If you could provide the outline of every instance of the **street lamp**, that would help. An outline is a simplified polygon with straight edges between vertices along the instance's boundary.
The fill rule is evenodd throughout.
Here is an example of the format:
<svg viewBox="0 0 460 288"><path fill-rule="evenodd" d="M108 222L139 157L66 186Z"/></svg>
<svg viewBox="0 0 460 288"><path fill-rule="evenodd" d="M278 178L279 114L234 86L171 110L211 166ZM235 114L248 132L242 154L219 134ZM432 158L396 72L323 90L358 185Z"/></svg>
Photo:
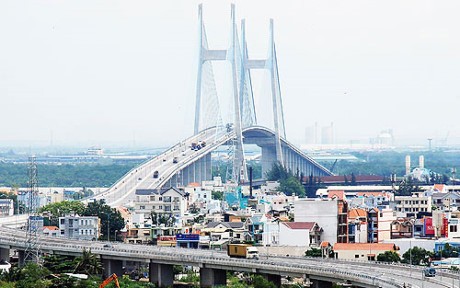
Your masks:
<svg viewBox="0 0 460 288"><path fill-rule="evenodd" d="M118 230L115 230L114 233L114 241L117 241L117 234Z"/></svg>

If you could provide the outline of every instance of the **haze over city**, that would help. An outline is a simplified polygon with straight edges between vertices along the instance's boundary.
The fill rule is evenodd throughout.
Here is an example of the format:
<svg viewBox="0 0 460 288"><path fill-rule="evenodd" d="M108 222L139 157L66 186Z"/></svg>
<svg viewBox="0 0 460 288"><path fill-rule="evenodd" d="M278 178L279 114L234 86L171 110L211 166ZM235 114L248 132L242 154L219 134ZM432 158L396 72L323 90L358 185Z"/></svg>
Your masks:
<svg viewBox="0 0 460 288"><path fill-rule="evenodd" d="M230 1L104 1L51 1L45 2L23 1L1 1L0 6L0 34L4 44L0 46L0 87L2 114L0 146L93 145L170 145L193 134L198 38L197 4L202 3L210 48L224 48L228 45ZM427 145L427 138L441 139L449 133L449 144L460 144L460 131L456 122L456 108L460 98L458 83L460 62L460 21L457 16L460 6L457 1L388 1L380 2L358 1L235 1L237 20L246 19L248 48L251 58L264 57L267 52L269 18L275 19L275 37L285 117L287 137L295 143L304 143L305 128L318 122L325 126L334 121L337 141L348 142L354 140L366 142L383 130L392 128L397 144ZM256 100L263 92L263 76L255 75L254 87ZM226 82L217 82L218 90L225 90ZM216 67L216 74L225 74L225 67Z"/></svg>

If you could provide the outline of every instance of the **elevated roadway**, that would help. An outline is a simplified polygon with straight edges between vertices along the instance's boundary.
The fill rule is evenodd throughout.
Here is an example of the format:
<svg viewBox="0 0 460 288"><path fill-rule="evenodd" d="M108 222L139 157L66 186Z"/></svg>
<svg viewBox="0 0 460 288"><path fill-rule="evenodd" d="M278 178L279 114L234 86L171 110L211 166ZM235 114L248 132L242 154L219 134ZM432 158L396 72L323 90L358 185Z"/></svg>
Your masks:
<svg viewBox="0 0 460 288"><path fill-rule="evenodd" d="M40 236L39 246L42 253L51 253L78 256L85 249L91 249L92 253L99 255L106 260L128 260L149 263L172 265L189 265L203 268L246 272L307 278L311 280L350 283L359 287L404 287L425 287L435 288L448 287L459 288L460 274L450 273L439 273L437 277L427 278L423 277L423 268L405 265L386 264L375 262L347 261L341 260L298 257L281 257L262 254L260 260L246 259L236 259L228 257L225 253L209 250L201 250L167 247L151 246L116 243L109 245L105 242L93 241L79 241L52 237ZM0 248L22 250L26 249L25 232L15 229L0 227Z"/></svg>
<svg viewBox="0 0 460 288"><path fill-rule="evenodd" d="M158 189L165 186L170 186L174 184L169 181L181 171L182 171L208 155L213 151L222 145L227 144L236 136L234 132L223 133L216 128L210 128L197 134L178 143L161 154L145 162L128 172L107 190L88 198L82 201L86 202L94 200L104 199L108 205L113 207L125 205L129 202L135 200L135 193L136 189ZM321 175L332 175L329 171L286 140L282 139L283 152L289 160L286 162L287 168L295 172L299 167L305 169L304 175L310 175L305 172L309 172ZM262 157L265 157L264 161L263 173L267 170L276 159L271 158L270 147L274 147L275 143L274 139L275 135L273 131L263 127L256 126L245 129L243 133L245 143L260 145L263 150ZM197 143L200 141L206 141L206 146L196 151L192 150L190 147L193 142ZM158 178L153 177L155 171L158 171ZM173 163L173 158L177 158L177 163ZM194 168L193 173L198 173ZM210 172L210 167L206 167Z"/></svg>

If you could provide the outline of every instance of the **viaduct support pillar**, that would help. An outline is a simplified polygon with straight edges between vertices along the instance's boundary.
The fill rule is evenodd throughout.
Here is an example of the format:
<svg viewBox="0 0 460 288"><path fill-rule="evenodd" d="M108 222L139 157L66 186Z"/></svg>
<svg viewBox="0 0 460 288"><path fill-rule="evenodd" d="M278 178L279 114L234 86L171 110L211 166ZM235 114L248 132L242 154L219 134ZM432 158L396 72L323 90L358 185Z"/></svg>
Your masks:
<svg viewBox="0 0 460 288"><path fill-rule="evenodd" d="M332 282L325 281L319 280L313 280L313 282L311 283L313 283L312 287L317 288L331 288L333 287Z"/></svg>
<svg viewBox="0 0 460 288"><path fill-rule="evenodd" d="M123 262L122 260L102 259L102 265L104 270L103 275L104 279L114 273L118 276L121 277L123 274L124 273L123 268Z"/></svg>
<svg viewBox="0 0 460 288"><path fill-rule="evenodd" d="M208 288L221 285L226 286L226 271L224 270L215 269L207 268L200 268L200 287L204 288Z"/></svg>
<svg viewBox="0 0 460 288"><path fill-rule="evenodd" d="M159 287L171 287L173 286L174 276L173 269L173 265L155 263L151 261L149 265L149 278L151 283L153 283Z"/></svg>
<svg viewBox="0 0 460 288"><path fill-rule="evenodd" d="M276 287L280 288L281 286L281 275L269 274L264 274L263 276L270 282L274 284Z"/></svg>
<svg viewBox="0 0 460 288"><path fill-rule="evenodd" d="M18 256L18 262L20 267L24 266L25 264L25 251L23 250L17 250Z"/></svg>
<svg viewBox="0 0 460 288"><path fill-rule="evenodd" d="M10 262L10 249L8 248L0 248L0 260L2 260Z"/></svg>

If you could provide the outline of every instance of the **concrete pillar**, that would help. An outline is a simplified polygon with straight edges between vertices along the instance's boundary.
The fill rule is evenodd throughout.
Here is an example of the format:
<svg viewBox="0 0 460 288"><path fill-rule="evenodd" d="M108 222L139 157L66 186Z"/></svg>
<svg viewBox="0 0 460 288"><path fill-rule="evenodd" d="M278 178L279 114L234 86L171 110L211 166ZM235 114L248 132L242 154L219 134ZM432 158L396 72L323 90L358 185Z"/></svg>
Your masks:
<svg viewBox="0 0 460 288"><path fill-rule="evenodd" d="M18 262L20 267L24 266L25 262L24 264L25 258L25 251L23 250L17 250L18 256Z"/></svg>
<svg viewBox="0 0 460 288"><path fill-rule="evenodd" d="M273 164L277 161L276 155L276 151L274 146L263 146L261 147L262 153L261 159L262 167L262 174L265 178L265 174L272 169Z"/></svg>
<svg viewBox="0 0 460 288"><path fill-rule="evenodd" d="M159 287L172 287L173 285L174 278L173 269L173 265L155 263L151 261L149 265L149 278L151 283L153 283Z"/></svg>
<svg viewBox="0 0 460 288"><path fill-rule="evenodd" d="M0 248L0 260L4 260L9 262L10 260L10 249L8 248Z"/></svg>
<svg viewBox="0 0 460 288"><path fill-rule="evenodd" d="M281 275L271 274L264 274L263 276L270 282L274 284L275 284L276 287L281 287Z"/></svg>
<svg viewBox="0 0 460 288"><path fill-rule="evenodd" d="M331 288L333 287L332 282L325 281L319 280L313 280L312 283L313 283L312 287L317 288Z"/></svg>
<svg viewBox="0 0 460 288"><path fill-rule="evenodd" d="M104 279L113 274L114 272L117 276L121 277L124 273L123 268L123 262L122 260L102 259L103 273L103 277Z"/></svg>
<svg viewBox="0 0 460 288"><path fill-rule="evenodd" d="M207 268L200 268L200 287L207 288L221 285L226 286L226 271L224 270L215 269Z"/></svg>

